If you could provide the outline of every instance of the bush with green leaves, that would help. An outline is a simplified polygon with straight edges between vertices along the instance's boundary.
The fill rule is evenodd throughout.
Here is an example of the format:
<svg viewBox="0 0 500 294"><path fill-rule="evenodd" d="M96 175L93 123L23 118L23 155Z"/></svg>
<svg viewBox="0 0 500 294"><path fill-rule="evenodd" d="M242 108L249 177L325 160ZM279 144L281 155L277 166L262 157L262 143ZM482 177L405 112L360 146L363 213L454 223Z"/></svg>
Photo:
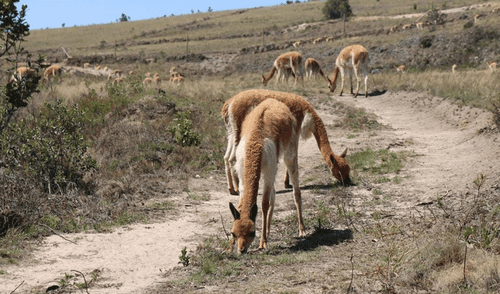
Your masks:
<svg viewBox="0 0 500 294"><path fill-rule="evenodd" d="M351 7L348 0L327 0L324 5L322 9L322 12L326 19L339 19L339 18L352 16L353 14Z"/></svg>
<svg viewBox="0 0 500 294"><path fill-rule="evenodd" d="M53 104L45 104L38 116L27 116L14 124L10 124L0 136L2 162L11 170L22 169L45 191L52 192L60 190L64 191L71 183L82 188L87 187L83 180L85 173L96 167L96 163L87 152L89 144L83 132L83 128L85 123L83 111L77 105L69 109L59 99Z"/></svg>
<svg viewBox="0 0 500 294"><path fill-rule="evenodd" d="M171 126L169 127L169 131L174 138L176 143L180 144L184 147L189 146L198 146L201 142L201 135L193 130L193 123L191 119L191 113L188 109L187 111L183 112L176 113Z"/></svg>

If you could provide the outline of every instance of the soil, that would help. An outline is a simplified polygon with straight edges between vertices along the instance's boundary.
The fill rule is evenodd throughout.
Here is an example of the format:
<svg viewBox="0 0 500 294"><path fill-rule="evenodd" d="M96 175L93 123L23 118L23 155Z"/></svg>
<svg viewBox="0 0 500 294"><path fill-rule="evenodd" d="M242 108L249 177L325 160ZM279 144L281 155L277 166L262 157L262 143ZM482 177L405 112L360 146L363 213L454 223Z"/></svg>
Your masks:
<svg viewBox="0 0 500 294"><path fill-rule="evenodd" d="M314 105L327 127L334 152L338 154L348 147L350 153L368 148L375 150L387 148L393 151L407 150L414 154L399 175L405 179L399 184L360 184L349 188L356 202L370 201L377 197L371 191L376 187L393 197L381 207L374 205L366 209L382 210L393 218L408 217L414 207L434 201L438 194L443 195L465 191L478 173L483 172L487 177L486 189L494 189L500 181L500 151L498 147L500 136L491 130L491 114L482 110L452 105L443 99L416 92L387 92L380 95L354 98L350 95L338 96L329 96L322 94L308 98ZM92 272L100 277L92 286L92 293L140 293L159 285L174 273L168 271L178 266L181 250L186 246L189 256L203 238L213 234L224 234L220 220L224 219L225 229L231 224L228 202L236 202L237 198L228 194L223 173L207 178L192 177L189 182L190 193L209 195L209 201L192 200L185 192L168 199L177 204L175 208L167 211L161 219L153 223L129 225L116 229L111 233L88 233L53 235L43 240L37 247L32 256L19 264L8 266L0 277L3 293L8 293L25 281L15 293L26 293L35 290L42 291L64 278L66 274L76 275L75 270L85 274L87 281L91 280ZM362 107L378 116L377 121L388 127L381 130L357 133L355 138L348 139L352 131L332 127L340 119L331 107L336 100L357 107ZM324 165L314 139L301 142L299 152L300 178L303 183L309 171ZM279 218L293 210L291 190L282 190L282 174L278 174L277 181L278 196L275 216ZM318 197L312 190L301 184L306 211ZM83 283L83 278L70 279L70 283ZM340 250L341 245L331 244L331 250ZM220 288L204 289L217 292Z"/></svg>

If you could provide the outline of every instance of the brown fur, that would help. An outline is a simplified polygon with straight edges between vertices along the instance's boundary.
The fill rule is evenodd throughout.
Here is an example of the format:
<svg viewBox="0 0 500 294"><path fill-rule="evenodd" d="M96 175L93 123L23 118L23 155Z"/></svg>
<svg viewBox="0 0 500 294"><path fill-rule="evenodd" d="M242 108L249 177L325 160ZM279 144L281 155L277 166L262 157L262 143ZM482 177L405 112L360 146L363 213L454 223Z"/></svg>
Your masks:
<svg viewBox="0 0 500 294"><path fill-rule="evenodd" d="M492 64L488 64L488 66L491 72L492 72L496 71L497 63L495 62L490 63Z"/></svg>
<svg viewBox="0 0 500 294"><path fill-rule="evenodd" d="M234 160L234 153L232 148L236 148L241 140L241 131L243 122L253 107L257 106L263 101L270 98L278 100L288 106L297 121L299 130L302 126L306 114L310 114L314 124L312 132L317 142L318 147L333 176L344 183L350 183L349 175L350 169L348 164L345 160L346 151L340 156L335 155L331 148L326 130L321 119L310 104L300 96L294 94L260 89L261 90L248 90L240 93L227 100L224 104L222 110L222 116L225 122L228 133L228 149L225 156L226 173L228 181L228 188L231 194L235 195L239 194L234 187L233 182L238 186L238 180L231 165ZM288 172L285 179L285 186L289 188ZM302 137L307 137L307 131L302 130Z"/></svg>
<svg viewBox="0 0 500 294"><path fill-rule="evenodd" d="M257 212L257 199L259 187L259 181L262 173L264 180L262 203L262 231L259 249L266 249L274 206L274 200L275 196L274 183L277 167L277 159L283 154L287 166L293 171L294 179L294 195L299 218L299 235L305 235L302 217L300 190L298 186L298 174L297 151L298 142L297 123L294 117L286 105L274 99L268 99L259 104L244 120L242 126L242 137L245 138L243 154L239 152L238 158L239 174L243 173L243 179L244 189L236 210L230 202L230 209L235 221L231 230L232 238L227 251L231 251L237 242L238 253L245 253L255 238L255 224Z"/></svg>
<svg viewBox="0 0 500 294"><path fill-rule="evenodd" d="M122 84L124 82L123 78L116 78L113 80L113 84L115 85Z"/></svg>
<svg viewBox="0 0 500 294"><path fill-rule="evenodd" d="M151 85L152 81L151 78L148 77L143 80L143 84L144 86Z"/></svg>
<svg viewBox="0 0 500 294"><path fill-rule="evenodd" d="M359 70L360 68L365 76L365 98L368 94L367 89L368 71L367 67L369 62L369 53L363 46L359 45L352 45L343 49L340 53L336 60L336 64L334 70L333 77L329 83L330 92L334 92L339 72L341 73L341 86L340 97L343 93L344 81L344 70L346 67L350 69L351 94L353 94L352 79L352 72L353 70L357 80L357 87L355 95L356 98L358 94L360 85Z"/></svg>
<svg viewBox="0 0 500 294"><path fill-rule="evenodd" d="M14 73L9 80L9 82L13 83L12 82L17 79L21 80L23 76L24 77L30 75L34 75L36 74L36 70L26 67L23 67L25 66L17 68L15 75Z"/></svg>
<svg viewBox="0 0 500 294"><path fill-rule="evenodd" d="M270 73L266 76L262 75L264 87L266 86L269 80L273 77L275 72L278 71L278 74L276 84L283 74L284 75L287 68L291 68L292 71L295 76L295 85L299 77L303 79L302 56L299 52L289 52L281 55L274 61L273 67Z"/></svg>
<svg viewBox="0 0 500 294"><path fill-rule="evenodd" d="M404 73L406 68L405 65L400 65L397 69L396 68L397 72L403 72Z"/></svg>
<svg viewBox="0 0 500 294"><path fill-rule="evenodd" d="M458 65L454 64L452 66L452 73L455 73L457 68L457 66Z"/></svg>
<svg viewBox="0 0 500 294"><path fill-rule="evenodd" d="M320 66L318 62L313 58L308 58L305 63L306 77L313 78L313 74L314 75L318 74L324 78L329 82L331 81L326 77L322 71Z"/></svg>
<svg viewBox="0 0 500 294"><path fill-rule="evenodd" d="M51 78L55 78L60 77L62 72L62 68L58 65L51 65L50 67L46 68L46 70L44 72L44 81L46 82L50 81Z"/></svg>

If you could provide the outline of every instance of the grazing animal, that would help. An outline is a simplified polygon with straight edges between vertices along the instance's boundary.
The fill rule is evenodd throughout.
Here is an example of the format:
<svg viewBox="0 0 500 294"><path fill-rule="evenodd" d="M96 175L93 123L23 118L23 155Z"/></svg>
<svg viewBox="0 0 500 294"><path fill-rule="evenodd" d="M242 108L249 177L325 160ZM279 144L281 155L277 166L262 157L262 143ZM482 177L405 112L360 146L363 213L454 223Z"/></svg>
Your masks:
<svg viewBox="0 0 500 294"><path fill-rule="evenodd" d="M400 66L396 68L397 72L400 72L405 73L405 69L406 69L405 65L400 65Z"/></svg>
<svg viewBox="0 0 500 294"><path fill-rule="evenodd" d="M62 72L62 68L58 65L52 65L44 70L44 80L48 82L52 78L56 78L60 77Z"/></svg>
<svg viewBox="0 0 500 294"><path fill-rule="evenodd" d="M224 159L228 185L228 189L231 195L238 195L238 178L233 167L236 160L236 149L240 142L242 126L243 122L248 114L259 104L268 99L275 99L285 104L290 110L297 121L297 127L302 138L306 139L314 135L319 149L333 177L345 184L350 184L350 168L345 159L347 153L347 149L339 156L335 155L331 147L325 127L322 120L311 105L304 99L301 96L290 93L281 92L259 89L257 90L248 90L240 93L227 100L224 104L221 112L227 131L228 144ZM286 188L290 188L288 172L285 175L284 184Z"/></svg>
<svg viewBox="0 0 500 294"><path fill-rule="evenodd" d="M405 31L403 30L408 30L414 28L415 26L416 25L412 23L410 24L406 24L402 26L402 30Z"/></svg>
<svg viewBox="0 0 500 294"><path fill-rule="evenodd" d="M293 47L297 48L303 43L299 41L296 41L298 42L294 42L293 45L292 43Z"/></svg>
<svg viewBox="0 0 500 294"><path fill-rule="evenodd" d="M297 52L289 52L281 55L276 59L273 65L271 72L266 76L262 76L264 86L266 86L268 82L273 76L276 71L278 71L277 75L276 84L277 84L280 78L285 72L289 68L291 69L295 77L295 86L299 77L303 79L303 74L302 55Z"/></svg>
<svg viewBox="0 0 500 294"><path fill-rule="evenodd" d="M496 71L497 63L495 62L490 63L492 64L488 64L488 66L491 72L492 72Z"/></svg>
<svg viewBox="0 0 500 294"><path fill-rule="evenodd" d="M317 39L313 40L313 44L318 44L323 41L323 38L315 38Z"/></svg>
<svg viewBox="0 0 500 294"><path fill-rule="evenodd" d="M475 14L474 17L474 22L475 24L478 20L480 16L481 15Z"/></svg>
<svg viewBox="0 0 500 294"><path fill-rule="evenodd" d="M333 36L330 36L326 38L325 41L326 42L333 42L334 38Z"/></svg>
<svg viewBox="0 0 500 294"><path fill-rule="evenodd" d="M357 97L359 90L361 80L359 76L359 69L363 72L364 77L365 89L365 98L368 94L367 90L368 72L367 68L369 61L369 53L363 46L359 45L352 45L343 49L337 57L333 75L333 77L329 83L329 87L331 92L335 92L338 75L339 71L341 75L341 84L340 97L343 93L344 81L344 69L347 68L349 69L350 82L351 86L351 94L353 94L352 79L353 70L357 80L357 86L356 90L355 97Z"/></svg>
<svg viewBox="0 0 500 294"><path fill-rule="evenodd" d="M457 68L457 66L458 65L454 64L452 66L452 73L455 73Z"/></svg>
<svg viewBox="0 0 500 294"><path fill-rule="evenodd" d="M22 67L17 68L16 73L12 75L9 81L11 83L17 80L21 80L24 77L30 75L34 75L36 74L36 70L32 69L31 68L22 66Z"/></svg>
<svg viewBox="0 0 500 294"><path fill-rule="evenodd" d="M89 68L90 67L90 63L84 63L83 66L83 68Z"/></svg>
<svg viewBox="0 0 500 294"><path fill-rule="evenodd" d="M132 70L128 72L129 75L133 75L134 74L134 70L133 72Z"/></svg>
<svg viewBox="0 0 500 294"><path fill-rule="evenodd" d="M112 83L114 84L112 85L116 85L121 84L124 82L124 79L120 77L119 78L115 78Z"/></svg>
<svg viewBox="0 0 500 294"><path fill-rule="evenodd" d="M500 8L496 8L492 10L492 14L493 12L495 14L500 12Z"/></svg>
<svg viewBox="0 0 500 294"><path fill-rule="evenodd" d="M121 77L122 73L122 70L114 70L113 74L119 77Z"/></svg>
<svg viewBox="0 0 500 294"><path fill-rule="evenodd" d="M101 69L100 65L96 65L95 68L96 70L100 70Z"/></svg>
<svg viewBox="0 0 500 294"><path fill-rule="evenodd" d="M320 66L318 62L313 58L308 58L305 62L306 79L307 78L313 78L317 75L319 75L326 79L329 82L328 76L327 78L322 71Z"/></svg>
<svg viewBox="0 0 500 294"><path fill-rule="evenodd" d="M424 25L424 23L422 22L420 22L416 24L416 28L419 29L423 29Z"/></svg>
<svg viewBox="0 0 500 294"><path fill-rule="evenodd" d="M148 77L143 80L143 85L146 86L151 85L152 81L150 77Z"/></svg>
<svg viewBox="0 0 500 294"><path fill-rule="evenodd" d="M154 80L157 85L160 85L162 81L157 72L154 77Z"/></svg>
<svg viewBox="0 0 500 294"><path fill-rule="evenodd" d="M275 195L274 183L277 171L277 164L280 157L282 157L292 177L295 204L297 209L299 226L299 236L305 236L305 229L302 216L302 207L301 194L298 182L298 166L297 155L299 134L297 130L297 122L290 110L285 104L273 99L267 99L261 103L244 118L241 131L242 138L236 152L237 156L236 165L238 176L242 179L240 186L241 196L237 208L230 202L229 205L234 221L231 232L231 239L227 250L231 252L236 244L238 254L246 253L249 247L255 238L255 225L258 208L256 203L258 194L260 177L263 177L264 183L262 201L262 231L259 249L267 249L267 240L270 233L270 228L274 209Z"/></svg>
<svg viewBox="0 0 500 294"><path fill-rule="evenodd" d="M390 34L394 33L399 30L402 26L403 25L400 24L392 26L389 30L389 33L392 33Z"/></svg>

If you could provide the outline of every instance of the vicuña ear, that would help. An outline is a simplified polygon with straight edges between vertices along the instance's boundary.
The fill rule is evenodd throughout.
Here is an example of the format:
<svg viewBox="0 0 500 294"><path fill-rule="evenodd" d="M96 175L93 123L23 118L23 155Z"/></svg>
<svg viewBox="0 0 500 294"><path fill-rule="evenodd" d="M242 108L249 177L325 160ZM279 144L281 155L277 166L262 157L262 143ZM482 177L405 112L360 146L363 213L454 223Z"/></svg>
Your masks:
<svg viewBox="0 0 500 294"><path fill-rule="evenodd" d="M258 213L258 207L256 203L254 203L251 209L250 219L254 222L256 221L257 211Z"/></svg>
<svg viewBox="0 0 500 294"><path fill-rule="evenodd" d="M346 148L342 154L341 153L340 157L345 158L347 153L348 148Z"/></svg>
<svg viewBox="0 0 500 294"><path fill-rule="evenodd" d="M231 202L229 204L230 209L234 219L236 219L234 220L240 219L240 214Z"/></svg>
<svg viewBox="0 0 500 294"><path fill-rule="evenodd" d="M333 155L334 154L330 154L330 160L333 166L334 164L335 166L336 161Z"/></svg>

